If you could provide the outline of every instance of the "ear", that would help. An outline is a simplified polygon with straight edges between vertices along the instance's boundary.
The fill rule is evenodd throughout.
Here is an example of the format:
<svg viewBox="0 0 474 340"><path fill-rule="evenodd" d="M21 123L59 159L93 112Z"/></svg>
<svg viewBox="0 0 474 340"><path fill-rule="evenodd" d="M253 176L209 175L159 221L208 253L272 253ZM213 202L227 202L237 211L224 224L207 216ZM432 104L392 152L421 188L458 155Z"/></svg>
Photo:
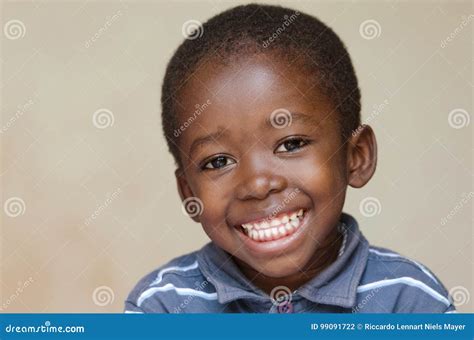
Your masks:
<svg viewBox="0 0 474 340"><path fill-rule="evenodd" d="M195 197L185 177L184 171L183 171L180 167L175 170L175 175L177 183L178 191L182 202L191 197ZM198 214L195 216L191 216L191 217L195 222L200 223L200 215Z"/></svg>
<svg viewBox="0 0 474 340"><path fill-rule="evenodd" d="M371 178L375 172L377 161L377 145L375 135L371 127L364 124L357 128L349 139L347 171L348 169L348 184L355 188L363 187Z"/></svg>

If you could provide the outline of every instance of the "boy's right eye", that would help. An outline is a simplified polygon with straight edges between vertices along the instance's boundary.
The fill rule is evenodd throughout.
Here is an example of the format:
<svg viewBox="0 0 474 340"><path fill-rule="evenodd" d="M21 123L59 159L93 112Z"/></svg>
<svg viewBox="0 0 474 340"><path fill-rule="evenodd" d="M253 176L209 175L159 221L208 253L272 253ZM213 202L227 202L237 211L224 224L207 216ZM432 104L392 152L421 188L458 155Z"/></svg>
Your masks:
<svg viewBox="0 0 474 340"><path fill-rule="evenodd" d="M204 169L218 169L235 163L235 161L230 158L226 156L218 156L211 159L205 163L202 167Z"/></svg>

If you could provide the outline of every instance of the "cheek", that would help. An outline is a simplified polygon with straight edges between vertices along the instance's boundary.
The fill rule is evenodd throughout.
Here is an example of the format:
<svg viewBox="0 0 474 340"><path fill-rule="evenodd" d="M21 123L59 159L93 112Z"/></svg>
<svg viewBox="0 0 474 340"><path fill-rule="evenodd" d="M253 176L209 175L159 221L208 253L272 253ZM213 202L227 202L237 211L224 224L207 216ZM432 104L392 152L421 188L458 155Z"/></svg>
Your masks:
<svg viewBox="0 0 474 340"><path fill-rule="evenodd" d="M227 226L225 213L226 209L224 195L222 191L217 188L206 188L208 187L199 189L198 195L203 203L203 211L200 217L200 222L204 230L209 237L217 242L220 240L225 239L229 233L230 227Z"/></svg>
<svg viewBox="0 0 474 340"><path fill-rule="evenodd" d="M336 150L336 153L331 156L331 152L316 153L310 157L307 157L301 161L294 171L295 176L302 188L303 188L314 198L320 200L333 199L344 193L347 185L347 181L344 174L343 160Z"/></svg>

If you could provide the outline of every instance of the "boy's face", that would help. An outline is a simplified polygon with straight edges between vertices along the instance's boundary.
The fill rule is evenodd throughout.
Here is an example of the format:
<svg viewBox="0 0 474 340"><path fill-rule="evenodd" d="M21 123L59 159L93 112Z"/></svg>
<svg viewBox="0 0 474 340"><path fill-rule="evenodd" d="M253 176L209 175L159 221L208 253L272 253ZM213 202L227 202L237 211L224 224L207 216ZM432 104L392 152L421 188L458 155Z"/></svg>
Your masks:
<svg viewBox="0 0 474 340"><path fill-rule="evenodd" d="M311 83L307 73L298 66L288 66L269 56L255 56L224 66L209 62L197 70L180 93L180 125L186 121L190 123L179 138L182 166L176 173L182 197L198 197L203 203L203 213L196 217L210 238L219 246L257 271L271 277L284 277L304 270L311 260L318 257L318 250L328 235L334 231L341 214L348 182L346 149L342 140L335 107L318 90L317 84ZM202 113L194 114L197 104L202 105L208 103Z"/></svg>

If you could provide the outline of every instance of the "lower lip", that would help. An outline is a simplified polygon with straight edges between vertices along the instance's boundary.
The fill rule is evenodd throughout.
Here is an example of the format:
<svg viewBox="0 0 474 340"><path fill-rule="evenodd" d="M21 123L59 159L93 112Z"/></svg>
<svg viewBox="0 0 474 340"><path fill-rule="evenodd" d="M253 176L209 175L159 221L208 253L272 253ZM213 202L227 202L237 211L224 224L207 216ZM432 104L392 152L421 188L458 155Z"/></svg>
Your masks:
<svg viewBox="0 0 474 340"><path fill-rule="evenodd" d="M282 252L287 252L298 246L303 237L304 232L307 227L308 219L308 215L309 211L305 210L303 217L300 222L298 229L290 235L280 238L276 240L266 241L263 242L254 240L236 228L236 231L243 242L246 248L253 254L258 255L262 255L267 256L276 255Z"/></svg>

